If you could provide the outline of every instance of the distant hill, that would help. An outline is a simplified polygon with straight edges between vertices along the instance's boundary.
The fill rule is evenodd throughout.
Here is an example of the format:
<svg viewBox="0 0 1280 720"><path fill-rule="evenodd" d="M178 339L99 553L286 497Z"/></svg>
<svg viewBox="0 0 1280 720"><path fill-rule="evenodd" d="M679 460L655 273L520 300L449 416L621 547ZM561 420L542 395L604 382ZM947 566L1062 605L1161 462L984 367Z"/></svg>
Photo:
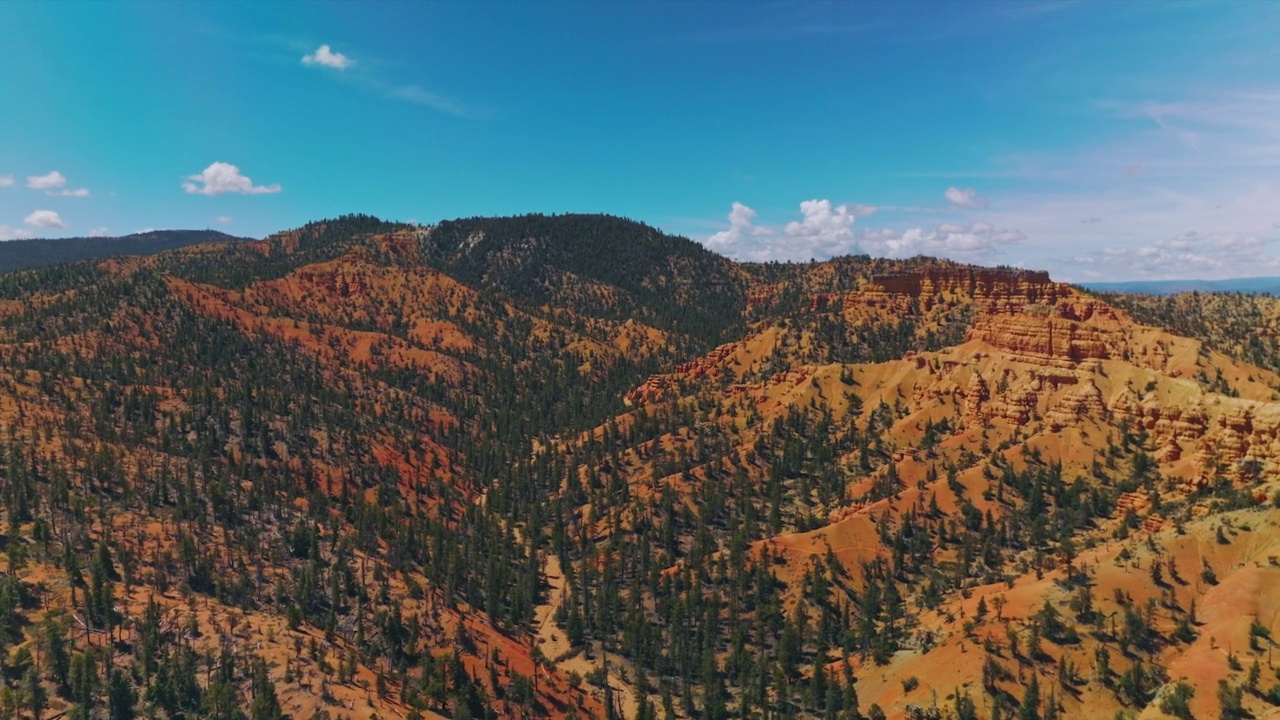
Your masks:
<svg viewBox="0 0 1280 720"><path fill-rule="evenodd" d="M213 230L159 230L118 237L80 237L76 238L17 240L0 243L0 273L52 264L123 255L149 255L186 246L210 242L239 241L244 239Z"/></svg>
<svg viewBox="0 0 1280 720"><path fill-rule="evenodd" d="M1187 292L1237 292L1251 294L1280 294L1280 277L1252 277L1217 280L1200 280L1192 279L1172 280L1083 283L1082 286L1091 290L1103 292L1136 293L1154 295L1171 295Z"/></svg>

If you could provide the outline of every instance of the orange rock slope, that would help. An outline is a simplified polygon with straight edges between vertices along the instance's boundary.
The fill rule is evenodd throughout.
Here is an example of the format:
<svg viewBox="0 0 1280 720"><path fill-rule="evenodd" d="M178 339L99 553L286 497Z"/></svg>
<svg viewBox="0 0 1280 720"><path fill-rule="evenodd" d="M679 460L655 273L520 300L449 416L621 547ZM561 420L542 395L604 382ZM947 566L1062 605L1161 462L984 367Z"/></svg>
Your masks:
<svg viewBox="0 0 1280 720"><path fill-rule="evenodd" d="M1179 588L1173 601L1184 609L1190 601L1206 609L1207 627L1190 647L1170 646L1156 659L1196 687L1196 716L1209 717L1218 679L1242 677L1222 660L1224 646L1241 647L1253 620L1280 633L1274 588L1280 587L1280 514L1268 502L1280 485L1280 377L1210 350L1202 342L1136 323L1127 314L1040 272L941 268L869 277L856 292L813 294L788 323L759 322L751 333L667 374L651 377L627 397L635 407L658 407L685 399L714 397L737 454L746 459L770 419L817 408L863 428L876 408L891 408L893 420L884 435L903 489L889 498L867 499L870 480L852 470L847 497L829 508L825 528L782 535L758 544L784 580L799 580L815 558L831 553L853 578L866 560L888 557L876 529L934 501L944 514L955 512L961 497L942 480L926 481L927 470L951 463L958 466L957 480L966 497L982 512L1002 512L999 502L984 496L984 469L993 455L1017 467L1034 463L1062 462L1064 477L1087 477L1107 460L1107 448L1128 437L1154 461L1164 499L1138 491L1121 496L1115 520L1096 534L1112 533L1130 512L1139 517L1138 531L1150 538L1140 551L1135 541L1105 544L1078 559L1097 584L1097 595L1127 592L1141 601L1156 591L1140 581L1153 556L1173 554L1180 567L1242 570L1229 584ZM901 651L883 668L851 658L833 662L832 674L854 661L864 709L873 700L894 717L928 717L921 709L968 690L982 696L982 637L1025 625L1046 600L1064 606L1069 594L1053 583L1064 576L1059 572L974 592L920 617L931 644ZM834 319L853 331L898 316L925 326L958 307L968 308L968 328L958 344L877 363L801 362L825 319ZM1260 508L1214 517L1205 501L1185 501L1178 522L1155 511L1156 504L1198 495L1211 485L1225 483L1249 489ZM1111 717L1123 707L1107 692L1091 687L1062 697L1066 717ZM1009 605L991 629L965 632L959 619L972 615L979 596L990 606L997 594ZM688 481L709 478L717 460L685 474L643 481L692 490ZM1087 668L1096 645L1087 639L1081 646L1053 650L1054 656ZM1222 523L1252 526L1238 541L1212 540ZM921 450L925 427L946 428ZM907 678L920 678L919 689L904 693ZM675 433L659 441L676 447L683 441ZM776 292L765 286L751 296L767 299ZM1171 632L1172 618L1156 623ZM1015 688L1027 680L1021 670Z"/></svg>

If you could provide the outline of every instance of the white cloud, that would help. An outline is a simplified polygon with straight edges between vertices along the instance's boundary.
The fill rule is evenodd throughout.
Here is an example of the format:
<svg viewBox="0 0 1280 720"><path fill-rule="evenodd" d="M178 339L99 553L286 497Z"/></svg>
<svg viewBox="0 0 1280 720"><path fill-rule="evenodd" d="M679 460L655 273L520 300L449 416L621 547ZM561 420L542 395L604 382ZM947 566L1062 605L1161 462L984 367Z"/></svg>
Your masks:
<svg viewBox="0 0 1280 720"><path fill-rule="evenodd" d="M847 205L832 206L829 200L814 200L803 201L799 206L803 217L802 221L793 221L788 223L785 228L786 235L804 240L804 244L812 251L818 251L823 254L832 255L846 254L852 250L857 243L852 228L856 217Z"/></svg>
<svg viewBox="0 0 1280 720"><path fill-rule="evenodd" d="M215 221L221 224L229 224L233 222L233 218L229 216L219 216Z"/></svg>
<svg viewBox="0 0 1280 720"><path fill-rule="evenodd" d="M708 248L734 258L749 261L781 260L786 261L806 261L860 252L860 239L853 227L857 218L869 216L878 210L876 206L849 204L833 205L829 199L812 199L799 203L800 219L779 226L755 225L756 210L736 201L728 215L729 227L706 238L705 243Z"/></svg>
<svg viewBox="0 0 1280 720"><path fill-rule="evenodd" d="M110 237L109 233L108 228L104 227L96 227L90 231L88 236L93 238L104 237Z"/></svg>
<svg viewBox="0 0 1280 720"><path fill-rule="evenodd" d="M889 229L864 233L862 245L863 250L871 254L893 258L905 258L919 255L934 256L975 263L990 262L1004 247L1023 243L1027 237L1020 231L997 228L986 222L977 222L967 225L943 223L931 229L911 228L899 234Z"/></svg>
<svg viewBox="0 0 1280 720"><path fill-rule="evenodd" d="M49 210L37 210L28 215L24 220L25 224L32 227L44 229L65 228L66 226L64 222L60 217L57 212Z"/></svg>
<svg viewBox="0 0 1280 720"><path fill-rule="evenodd" d="M351 59L341 53L333 52L328 44L323 44L313 53L305 56L301 59L304 65L319 65L340 70L344 70L352 64Z"/></svg>
<svg viewBox="0 0 1280 720"><path fill-rule="evenodd" d="M133 234L137 235L140 234L145 234L155 232L155 228L151 227L147 227L141 229L135 230Z"/></svg>
<svg viewBox="0 0 1280 720"><path fill-rule="evenodd" d="M1280 274L1280 258L1268 253L1266 248L1276 240L1252 234L1225 233L1211 234L1189 231L1175 236L1132 247L1112 246L1090 253L1070 257L1063 261L1083 277L1089 279L1117 278L1130 279L1212 279Z"/></svg>
<svg viewBox="0 0 1280 720"><path fill-rule="evenodd" d="M250 178L242 174L237 166L222 162L215 162L202 172L188 177L188 182L181 184L187 194L218 195L230 193L249 194L262 194L277 193L281 191L281 187L278 183L267 186L254 186Z"/></svg>
<svg viewBox="0 0 1280 720"><path fill-rule="evenodd" d="M728 217L730 227L726 230L715 233L707 239L706 244L709 248L730 256L735 256L736 252L746 238L770 235L774 232L767 228L753 226L753 220L757 214L755 210L739 202L734 202Z"/></svg>
<svg viewBox="0 0 1280 720"><path fill-rule="evenodd" d="M755 224L757 213L748 206L735 202L728 216L729 228L711 235L704 241L708 248L739 260L754 261L805 261L859 253L895 258L929 255L976 263L993 262L1006 247L1024 243L1027 237L1018 230L1004 229L988 222L979 221L966 224L943 222L931 228L914 227L901 231L886 227L857 230L855 224L861 205L834 205L828 200L814 199L800 203L801 219L789 222L780 228Z"/></svg>
<svg viewBox="0 0 1280 720"><path fill-rule="evenodd" d="M77 189L69 189L56 192L50 191L46 191L46 195L52 196L71 197L81 198L90 196L90 191L85 188L81 188Z"/></svg>
<svg viewBox="0 0 1280 720"><path fill-rule="evenodd" d="M41 176L29 176L26 183L28 188L39 190L52 190L63 187L67 181L65 177L59 172L55 170Z"/></svg>
<svg viewBox="0 0 1280 720"><path fill-rule="evenodd" d="M971 188L960 188L953 186L948 188L944 193L945 199L954 206L960 208L984 208L988 205L988 201L984 198L977 196L975 190Z"/></svg>
<svg viewBox="0 0 1280 720"><path fill-rule="evenodd" d="M31 231L20 228L12 228L6 225L0 225L0 241L31 239L34 235Z"/></svg>
<svg viewBox="0 0 1280 720"><path fill-rule="evenodd" d="M14 186L15 182L14 176L12 174L0 176L0 188L6 188Z"/></svg>

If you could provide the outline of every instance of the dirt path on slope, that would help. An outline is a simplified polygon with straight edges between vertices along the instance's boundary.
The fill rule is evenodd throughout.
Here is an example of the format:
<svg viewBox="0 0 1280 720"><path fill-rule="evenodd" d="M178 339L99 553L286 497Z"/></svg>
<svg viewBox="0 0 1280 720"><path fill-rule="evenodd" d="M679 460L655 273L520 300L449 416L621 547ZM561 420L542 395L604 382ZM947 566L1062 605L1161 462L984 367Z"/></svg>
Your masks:
<svg viewBox="0 0 1280 720"><path fill-rule="evenodd" d="M537 631L535 643L562 673L576 672L584 678L591 672L612 659L609 675L609 683L624 718L634 718L638 712L639 704L632 685L619 676L618 668L624 667L624 660L617 656L610 657L609 653L595 652L596 659L589 661L581 651L574 651L565 634L555 623L555 615L563 602L566 588L565 578L559 558L555 553L548 553L544 566L543 573L550 588L546 603L536 607L534 620ZM590 691L603 702L603 691L593 687Z"/></svg>

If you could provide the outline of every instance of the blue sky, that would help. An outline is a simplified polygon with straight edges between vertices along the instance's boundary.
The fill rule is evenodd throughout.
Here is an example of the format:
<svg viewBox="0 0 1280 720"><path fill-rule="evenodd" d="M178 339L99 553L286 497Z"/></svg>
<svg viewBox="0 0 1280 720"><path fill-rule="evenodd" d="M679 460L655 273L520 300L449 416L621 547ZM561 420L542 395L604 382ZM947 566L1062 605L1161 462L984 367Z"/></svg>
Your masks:
<svg viewBox="0 0 1280 720"><path fill-rule="evenodd" d="M1280 273L1280 3L963 2L895 3L265 3L26 3L9 0L0 11L0 239L128 233L148 228L213 228L255 237L340 213L361 212L426 223L459 216L573 211L621 214L694 238L734 258L804 260L854 252L901 257L922 253L981 263L1040 266L1067 280L1263 275Z"/></svg>

